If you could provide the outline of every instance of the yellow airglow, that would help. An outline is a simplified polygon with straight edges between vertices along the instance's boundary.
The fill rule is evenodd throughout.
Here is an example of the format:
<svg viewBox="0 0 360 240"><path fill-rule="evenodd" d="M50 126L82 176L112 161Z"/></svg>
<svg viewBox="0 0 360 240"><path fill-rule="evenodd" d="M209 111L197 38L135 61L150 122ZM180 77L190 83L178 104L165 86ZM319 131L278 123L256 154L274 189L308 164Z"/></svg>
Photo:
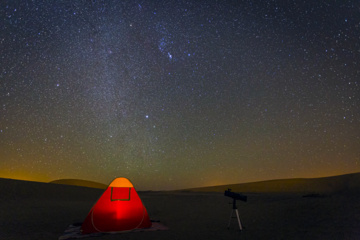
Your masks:
<svg viewBox="0 0 360 240"><path fill-rule="evenodd" d="M4 178L29 181L43 182L47 182L51 180L51 179L47 174L35 173L29 173L29 171L25 169L9 170L5 169L1 169L0 172L0 178Z"/></svg>

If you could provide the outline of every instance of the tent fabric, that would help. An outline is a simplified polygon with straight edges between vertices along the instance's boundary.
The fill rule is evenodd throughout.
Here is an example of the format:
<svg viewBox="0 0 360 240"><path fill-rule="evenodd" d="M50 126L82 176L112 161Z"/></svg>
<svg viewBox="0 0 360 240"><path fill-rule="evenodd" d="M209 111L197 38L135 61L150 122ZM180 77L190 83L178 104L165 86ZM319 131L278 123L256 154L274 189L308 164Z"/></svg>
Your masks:
<svg viewBox="0 0 360 240"><path fill-rule="evenodd" d="M105 191L91 209L84 221L81 227L81 233L86 234L100 232L118 232L131 231L135 229L150 228L152 224L149 217L146 209L131 182L125 178L118 178L113 180Z"/></svg>
<svg viewBox="0 0 360 240"><path fill-rule="evenodd" d="M129 187L129 188L133 187L132 183L126 178L117 178L115 179L110 183L109 187Z"/></svg>

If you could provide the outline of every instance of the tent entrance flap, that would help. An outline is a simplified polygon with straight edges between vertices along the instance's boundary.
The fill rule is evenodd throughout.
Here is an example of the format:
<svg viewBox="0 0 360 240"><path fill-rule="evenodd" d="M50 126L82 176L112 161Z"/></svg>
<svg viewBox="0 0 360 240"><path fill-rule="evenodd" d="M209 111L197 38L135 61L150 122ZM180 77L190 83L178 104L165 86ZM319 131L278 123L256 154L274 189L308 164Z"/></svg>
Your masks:
<svg viewBox="0 0 360 240"><path fill-rule="evenodd" d="M130 199L131 188L126 188L112 187L111 190L111 201L129 201Z"/></svg>

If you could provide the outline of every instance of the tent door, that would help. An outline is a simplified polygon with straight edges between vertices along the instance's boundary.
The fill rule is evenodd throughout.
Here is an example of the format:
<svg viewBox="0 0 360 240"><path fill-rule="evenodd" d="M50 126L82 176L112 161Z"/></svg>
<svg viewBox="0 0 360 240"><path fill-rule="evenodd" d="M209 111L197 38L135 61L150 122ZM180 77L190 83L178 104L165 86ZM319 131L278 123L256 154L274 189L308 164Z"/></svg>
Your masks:
<svg viewBox="0 0 360 240"><path fill-rule="evenodd" d="M130 200L130 196L131 188L113 187L111 189L111 201L128 201Z"/></svg>

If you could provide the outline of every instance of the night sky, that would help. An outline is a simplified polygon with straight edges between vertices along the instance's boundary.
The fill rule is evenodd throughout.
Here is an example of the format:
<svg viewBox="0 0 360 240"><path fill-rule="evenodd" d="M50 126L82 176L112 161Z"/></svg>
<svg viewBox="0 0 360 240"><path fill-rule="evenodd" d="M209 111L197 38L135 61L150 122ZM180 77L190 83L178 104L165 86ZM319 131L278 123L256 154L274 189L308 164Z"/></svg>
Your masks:
<svg viewBox="0 0 360 240"><path fill-rule="evenodd" d="M346 1L253 1L249 0L229 1L127 1L63 0L15 1L9 0L0 2L0 177L41 181L72 178L96 181L107 184L115 177L128 177L139 190L173 189L255 181L281 178L330 176L360 171L360 2L356 0Z"/></svg>

